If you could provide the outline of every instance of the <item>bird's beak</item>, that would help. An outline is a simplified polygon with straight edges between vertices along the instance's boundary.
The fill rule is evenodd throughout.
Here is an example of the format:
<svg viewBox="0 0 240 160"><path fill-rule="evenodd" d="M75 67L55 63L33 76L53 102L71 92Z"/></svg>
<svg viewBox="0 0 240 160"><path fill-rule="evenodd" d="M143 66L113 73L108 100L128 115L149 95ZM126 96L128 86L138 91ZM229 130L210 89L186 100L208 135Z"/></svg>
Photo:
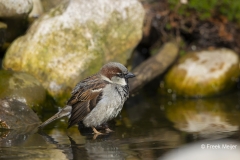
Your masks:
<svg viewBox="0 0 240 160"><path fill-rule="evenodd" d="M125 75L125 78L129 79L127 78L132 78L136 76L132 73L130 72L129 71L127 75Z"/></svg>

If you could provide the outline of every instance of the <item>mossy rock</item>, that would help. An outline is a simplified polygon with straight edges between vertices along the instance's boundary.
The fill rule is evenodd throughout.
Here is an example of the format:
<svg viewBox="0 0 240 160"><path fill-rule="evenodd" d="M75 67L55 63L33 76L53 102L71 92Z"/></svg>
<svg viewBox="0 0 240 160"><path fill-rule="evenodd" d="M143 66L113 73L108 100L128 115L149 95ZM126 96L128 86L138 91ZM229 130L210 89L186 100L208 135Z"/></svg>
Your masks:
<svg viewBox="0 0 240 160"><path fill-rule="evenodd" d="M164 80L165 84L164 88L170 92L168 93L173 93L181 96L188 97L206 97L221 94L227 91L233 87L237 80L239 75L239 58L237 54L231 50L227 49L216 49L218 50L213 50L190 53L180 58L178 63L172 67L166 75Z"/></svg>
<svg viewBox="0 0 240 160"><path fill-rule="evenodd" d="M11 98L15 99L24 103L30 107L32 107L36 110L39 111L41 110L41 106L45 101L46 95L46 91L38 80L32 76L26 73L20 72L10 71L4 70L0 70L0 98L2 99L7 98Z"/></svg>
<svg viewBox="0 0 240 160"><path fill-rule="evenodd" d="M43 85L46 88L50 95L54 97L59 104L64 105L69 96L72 89L79 81L99 71L102 65L110 61L116 61L125 64L135 46L137 45L142 35L142 29L144 14L144 10L141 4L136 0L123 1L121 0L109 0L103 1L99 0L93 1L84 0L82 1L74 0L69 2L61 4L57 7L52 9L33 23L26 35L15 40L8 50L3 61L3 66L5 69L10 68L14 70L27 72L35 76Z"/></svg>

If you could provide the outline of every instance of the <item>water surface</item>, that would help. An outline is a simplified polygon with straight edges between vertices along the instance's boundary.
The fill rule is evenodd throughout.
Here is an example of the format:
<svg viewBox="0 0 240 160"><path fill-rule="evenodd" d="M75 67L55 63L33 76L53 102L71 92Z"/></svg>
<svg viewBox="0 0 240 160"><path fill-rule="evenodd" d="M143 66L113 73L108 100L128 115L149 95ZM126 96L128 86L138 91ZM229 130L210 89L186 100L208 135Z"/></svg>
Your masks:
<svg viewBox="0 0 240 160"><path fill-rule="evenodd" d="M41 131L36 132L36 130L16 132L16 131L0 130L0 159L29 159L33 160L42 159L77 159L83 160L86 159L141 159L168 159L165 155L176 155L181 152L185 153L197 153L193 156L198 157L197 154L204 155L202 152L207 150L213 153L213 150L207 149L202 149L202 144L206 145L211 144L228 144L236 145L236 149L223 149L225 154L225 151L229 151L229 155L234 155L234 151L240 149L239 143L240 107L240 92L231 93L219 97L203 99L191 99L169 98L161 96L157 94L153 95L142 91L127 101L121 114L110 126L115 132L94 137L90 131L84 130L79 131L77 125L67 130L67 118L52 123ZM240 155L236 153L235 158L240 160ZM49 116L55 113L49 113ZM179 149L176 154L176 149ZM176 159L181 159L180 156Z"/></svg>

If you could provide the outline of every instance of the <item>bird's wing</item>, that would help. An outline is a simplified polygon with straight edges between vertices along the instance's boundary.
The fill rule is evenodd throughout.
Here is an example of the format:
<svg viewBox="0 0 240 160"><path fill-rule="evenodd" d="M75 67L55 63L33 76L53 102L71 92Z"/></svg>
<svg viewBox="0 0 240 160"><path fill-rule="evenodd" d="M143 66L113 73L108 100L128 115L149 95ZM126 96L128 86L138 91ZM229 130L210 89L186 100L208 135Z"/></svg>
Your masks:
<svg viewBox="0 0 240 160"><path fill-rule="evenodd" d="M76 86L77 90L76 89L72 92L72 96L69 100L67 104L72 106L72 109L71 116L68 123L69 123L69 126L67 127L70 127L75 124L76 124L84 119L89 112L93 109L101 98L102 94L102 88L104 88L107 84L107 82L105 81L98 81L100 80L95 78L98 78L94 76L87 80L88 81L83 81L81 82Z"/></svg>

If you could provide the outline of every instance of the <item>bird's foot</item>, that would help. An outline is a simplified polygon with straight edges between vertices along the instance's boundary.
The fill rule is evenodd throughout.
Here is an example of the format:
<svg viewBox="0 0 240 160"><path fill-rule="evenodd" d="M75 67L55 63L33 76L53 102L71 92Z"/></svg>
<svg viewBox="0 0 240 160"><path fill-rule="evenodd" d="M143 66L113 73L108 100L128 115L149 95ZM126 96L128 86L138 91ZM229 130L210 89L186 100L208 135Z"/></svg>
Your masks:
<svg viewBox="0 0 240 160"><path fill-rule="evenodd" d="M99 135L102 134L102 133L98 131L93 127L92 128L92 129L94 133L95 134Z"/></svg>
<svg viewBox="0 0 240 160"><path fill-rule="evenodd" d="M105 129L106 133L114 132L114 131L108 128Z"/></svg>
<svg viewBox="0 0 240 160"><path fill-rule="evenodd" d="M94 134L93 138L94 140L100 135L107 135L107 133L114 132L114 131L108 128L105 129L106 133L102 133L98 131L97 130L95 127L92 127L93 133Z"/></svg>
<svg viewBox="0 0 240 160"><path fill-rule="evenodd" d="M92 134L94 134L93 139L95 140L98 136L104 134L96 130L96 128L92 127L92 129L94 133Z"/></svg>

